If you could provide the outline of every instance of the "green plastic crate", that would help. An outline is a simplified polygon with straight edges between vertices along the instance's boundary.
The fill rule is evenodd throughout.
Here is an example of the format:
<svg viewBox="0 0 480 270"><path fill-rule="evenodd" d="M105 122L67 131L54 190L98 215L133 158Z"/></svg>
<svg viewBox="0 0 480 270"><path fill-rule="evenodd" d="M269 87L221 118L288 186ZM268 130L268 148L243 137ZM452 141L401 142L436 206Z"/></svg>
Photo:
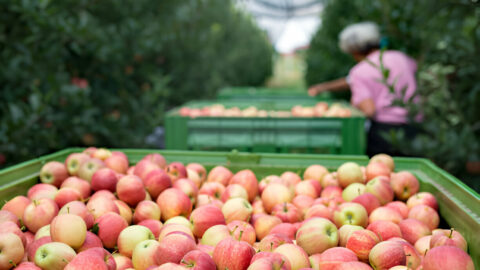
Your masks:
<svg viewBox="0 0 480 270"><path fill-rule="evenodd" d="M365 118L363 114L346 103L342 103L346 106L350 107L352 111L352 117L344 118L331 117L311 118L304 118L292 117L288 118L272 117L203 117L193 118L179 116L179 107L168 112L165 119L165 145L167 149L184 150L227 150L236 149L249 152L292 153L306 152L311 153L346 154L364 154L366 149ZM319 101L313 100L298 102L289 100L271 101L254 100L250 101L230 101L221 102L209 101L194 101L183 105L193 108L199 108L217 103L223 104L227 109L236 106L242 109L252 105L260 109L271 110L289 110L296 105L313 106Z"/></svg>
<svg viewBox="0 0 480 270"><path fill-rule="evenodd" d="M453 227L465 236L469 246L469 253L474 261L476 269L480 269L480 216L480 195L464 184L458 179L439 168L429 160L417 158L395 158L396 170L406 170L412 172L420 180L420 191L427 191L434 194L438 202L443 228ZM303 173L304 169L311 164L320 164L325 166L330 170L334 170L345 162L350 161L356 162L361 165L366 165L369 157L363 156L354 156L274 154L241 153L233 152L197 152L183 151L118 149L127 155L131 163L137 163L144 155L152 153L160 153L166 158L168 162L179 161L184 163L197 162L209 169L217 165L224 165L234 172L247 168L253 170L259 179L268 175L280 173L287 170ZM69 154L84 150L80 148L71 148L46 156L22 163L0 171L0 206L5 201L17 195L25 195L29 187L37 183L40 169L44 163L51 160L64 161Z"/></svg>
<svg viewBox="0 0 480 270"><path fill-rule="evenodd" d="M270 101L287 100L300 102L314 100L318 101L321 100L328 100L332 99L332 95L327 92L321 94L314 97L308 95L307 89L299 88L277 88L255 87L230 87L226 88L222 88L217 94L217 100L253 100Z"/></svg>

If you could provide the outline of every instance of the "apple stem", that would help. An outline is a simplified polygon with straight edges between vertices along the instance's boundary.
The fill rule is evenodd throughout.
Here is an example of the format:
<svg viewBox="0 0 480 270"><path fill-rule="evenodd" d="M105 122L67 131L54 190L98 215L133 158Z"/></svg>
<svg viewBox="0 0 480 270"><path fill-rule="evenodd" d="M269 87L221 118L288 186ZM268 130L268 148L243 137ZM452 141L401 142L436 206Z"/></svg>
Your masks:
<svg viewBox="0 0 480 270"><path fill-rule="evenodd" d="M235 226L233 230L232 230L230 234L233 236L235 232L238 227L238 226L239 225Z"/></svg>
<svg viewBox="0 0 480 270"><path fill-rule="evenodd" d="M285 262L285 260L282 260L280 265L279 268L280 270L282 268Z"/></svg>
<svg viewBox="0 0 480 270"><path fill-rule="evenodd" d="M241 241L242 236L244 231L242 230L241 229L239 236L238 241Z"/></svg>
<svg viewBox="0 0 480 270"><path fill-rule="evenodd" d="M450 231L449 238L452 238L452 233L453 235L454 228L451 228Z"/></svg>
<svg viewBox="0 0 480 270"><path fill-rule="evenodd" d="M424 257L425 257L429 249L426 249L424 253Z"/></svg>
<svg viewBox="0 0 480 270"><path fill-rule="evenodd" d="M284 201L284 206L283 211L286 212L288 211L287 207L287 203L285 202Z"/></svg>
<svg viewBox="0 0 480 270"><path fill-rule="evenodd" d="M33 200L34 205L37 206L38 206L38 201L37 200Z"/></svg>
<svg viewBox="0 0 480 270"><path fill-rule="evenodd" d="M270 248L272 252L273 250L273 242L270 242Z"/></svg>
<svg viewBox="0 0 480 270"><path fill-rule="evenodd" d="M67 214L69 214L69 207L67 207Z"/></svg>
<svg viewBox="0 0 480 270"><path fill-rule="evenodd" d="M14 268L18 266L11 260L9 260L9 264L13 265Z"/></svg>

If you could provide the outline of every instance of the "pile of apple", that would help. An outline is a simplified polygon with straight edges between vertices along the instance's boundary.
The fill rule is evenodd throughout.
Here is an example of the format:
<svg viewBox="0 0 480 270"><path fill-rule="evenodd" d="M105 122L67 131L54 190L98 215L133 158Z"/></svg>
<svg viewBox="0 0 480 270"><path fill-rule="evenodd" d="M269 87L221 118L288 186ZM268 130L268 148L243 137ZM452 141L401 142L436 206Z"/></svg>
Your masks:
<svg viewBox="0 0 480 270"><path fill-rule="evenodd" d="M311 107L298 105L294 106L290 111L272 110L265 110L259 109L254 106L250 106L242 110L238 107L226 108L221 104L215 104L210 106L206 106L202 108L194 108L184 107L180 108L179 113L182 116L194 118L199 117L350 117L351 113L350 109L343 106L341 104L335 103L330 106L325 102L318 102L315 106Z"/></svg>
<svg viewBox="0 0 480 270"><path fill-rule="evenodd" d="M41 182L30 188L26 196L17 196L4 204L0 213L0 269L87 270L140 269L253 270L270 269L285 270L310 269L353 270L373 269L454 270L474 270L473 262L467 252L467 243L460 233L452 229L439 229L438 205L434 196L426 192L418 193L419 183L414 175L406 171L394 172L393 158L383 154L373 157L365 168L351 162L341 165L336 172L329 172L322 165L311 165L303 172L303 179L296 172L286 171L279 176L271 175L258 182L255 174L248 168L235 173L222 166L216 166L208 172L201 164L193 163L167 162L161 154L149 154L134 166L130 166L126 154L101 148L88 148L82 153L70 154L64 163L54 161L44 164L40 173Z"/></svg>

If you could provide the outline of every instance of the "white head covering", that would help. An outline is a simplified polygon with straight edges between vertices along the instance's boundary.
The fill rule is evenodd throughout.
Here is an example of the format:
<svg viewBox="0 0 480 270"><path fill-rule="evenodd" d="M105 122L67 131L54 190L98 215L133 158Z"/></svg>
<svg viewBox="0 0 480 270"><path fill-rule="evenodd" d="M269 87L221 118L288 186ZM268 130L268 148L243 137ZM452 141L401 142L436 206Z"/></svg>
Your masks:
<svg viewBox="0 0 480 270"><path fill-rule="evenodd" d="M351 54L356 52L358 53L362 53L366 52L369 48L374 47L378 47L380 42L380 34L379 30L378 25L372 22L362 22L360 23L352 24L343 29L339 36L339 45L342 51L346 52Z"/></svg>

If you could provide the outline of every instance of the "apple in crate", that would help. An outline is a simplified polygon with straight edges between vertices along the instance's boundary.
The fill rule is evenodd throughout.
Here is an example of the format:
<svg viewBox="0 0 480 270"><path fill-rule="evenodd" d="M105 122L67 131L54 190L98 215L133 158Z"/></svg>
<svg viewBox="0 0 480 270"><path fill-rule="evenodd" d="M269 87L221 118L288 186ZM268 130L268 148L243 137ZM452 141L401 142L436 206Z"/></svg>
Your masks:
<svg viewBox="0 0 480 270"><path fill-rule="evenodd" d="M265 189L261 195L262 200L266 211L269 213L271 212L274 206L278 204L282 204L286 202L291 202L293 198L293 194L291 190L286 186L281 184L275 183L270 183Z"/></svg>
<svg viewBox="0 0 480 270"><path fill-rule="evenodd" d="M225 219L226 223L230 223L232 221L237 220L246 221L250 220L253 211L252 207L249 202L245 199L241 198L232 198L227 201L223 206L221 212L222 212Z"/></svg>
<svg viewBox="0 0 480 270"><path fill-rule="evenodd" d="M98 236L101 240L105 248L113 248L117 245L117 241L118 237L123 230L128 227L128 225L124 218L119 215L118 213L108 212L99 217L96 221L98 228Z"/></svg>
<svg viewBox="0 0 480 270"><path fill-rule="evenodd" d="M50 236L54 242L60 242L64 243L68 245L74 249L77 249L81 247L85 241L87 229L86 225L83 219L77 215L71 214L62 214L64 215L59 215L53 219L50 225Z"/></svg>
<svg viewBox="0 0 480 270"><path fill-rule="evenodd" d="M43 165L40 172L40 180L42 183L51 184L59 188L63 181L69 177L68 173L67 168L63 163L55 161L51 161Z"/></svg>
<svg viewBox="0 0 480 270"><path fill-rule="evenodd" d="M217 182L225 186L228 184L233 175L233 173L228 169L222 166L215 166L209 173L207 177L207 182Z"/></svg>
<svg viewBox="0 0 480 270"><path fill-rule="evenodd" d="M300 247L294 244L284 244L277 247L274 251L274 253L278 253L284 256L288 261L290 265L292 270L297 270L302 268L306 268L310 267L310 264L308 254Z"/></svg>
<svg viewBox="0 0 480 270"><path fill-rule="evenodd" d="M194 239L190 235L180 232L176 233L172 233L168 235L160 241L159 245L154 254L155 260L156 265L161 265L169 262L176 263L180 263L183 257L189 252L196 249L196 244Z"/></svg>
<svg viewBox="0 0 480 270"><path fill-rule="evenodd" d="M342 247L334 247L328 249L321 253L314 254L309 257L310 263L313 269L332 270L336 269L340 264L347 262L353 262L358 261L356 254L352 251L346 248Z"/></svg>
<svg viewBox="0 0 480 270"><path fill-rule="evenodd" d="M178 162L173 162L169 164L168 164L165 170L172 180L172 182L174 182L178 179L186 178L187 176L187 172L185 167L182 163Z"/></svg>
<svg viewBox="0 0 480 270"><path fill-rule="evenodd" d="M73 176L76 176L82 164L89 160L91 157L88 155L84 153L73 153L69 155L65 161L65 165L69 174Z"/></svg>
<svg viewBox="0 0 480 270"><path fill-rule="evenodd" d="M138 203L134 211L133 217L133 221L136 225L137 224L142 221L145 220L149 219L160 220L161 215L161 211L159 206L155 202L146 200Z"/></svg>
<svg viewBox="0 0 480 270"><path fill-rule="evenodd" d="M285 235L280 233L271 233L266 236L258 243L257 248L259 251L272 252L277 248L277 247L287 243L293 243L292 239L291 239Z"/></svg>
<svg viewBox="0 0 480 270"><path fill-rule="evenodd" d="M96 171L102 168L106 167L104 162L102 160L94 158L91 158L85 162L81 165L78 171L78 177L87 181L90 182L93 175Z"/></svg>
<svg viewBox="0 0 480 270"><path fill-rule="evenodd" d="M91 186L89 182L78 177L72 176L68 178L62 183L61 188L70 188L74 189L80 193L82 199L83 198L84 199L89 197L91 192Z"/></svg>
<svg viewBox="0 0 480 270"><path fill-rule="evenodd" d="M54 199L58 191L58 188L54 186L49 184L39 183L40 184L36 184L29 189L27 195L28 199L33 200L38 200L44 198Z"/></svg>
<svg viewBox="0 0 480 270"><path fill-rule="evenodd" d="M12 264L15 265L21 262L23 258L25 253L24 246L20 237L13 233L0 233L0 269L10 269L12 266Z"/></svg>
<svg viewBox="0 0 480 270"><path fill-rule="evenodd" d="M423 270L449 270L453 269L458 270L473 270L475 269L472 258L464 251L462 249L452 246L439 246L432 249L428 251L423 260Z"/></svg>
<svg viewBox="0 0 480 270"><path fill-rule="evenodd" d="M1 209L5 211L7 211L14 214L17 218L17 219L21 219L23 218L23 214L26 208L30 203L31 201L27 197L23 196L17 196L4 203Z"/></svg>
<svg viewBox="0 0 480 270"><path fill-rule="evenodd" d="M365 182L362 171L359 165L353 162L346 162L339 167L337 171L337 178L340 185L340 186L344 188L353 183L361 183L363 184Z"/></svg>
<svg viewBox="0 0 480 270"><path fill-rule="evenodd" d="M439 246L447 245L450 246L455 246L465 251L467 251L467 243L463 236L457 231L456 232L453 228L449 230L442 229L434 230L431 237L429 244L429 247L432 248Z"/></svg>
<svg viewBox="0 0 480 270"><path fill-rule="evenodd" d="M228 183L231 184L238 184L244 187L246 190L248 194L248 202L252 202L258 194L259 193L258 182L258 181L255 175L251 170L246 169L238 172L234 175L231 178Z"/></svg>
<svg viewBox="0 0 480 270"><path fill-rule="evenodd" d="M216 270L216 266L215 263L210 255L205 252L198 250L193 250L184 255L181 261L181 265L183 265L194 270Z"/></svg>
<svg viewBox="0 0 480 270"><path fill-rule="evenodd" d="M384 241L375 245L371 250L369 256L369 261L372 266L376 269L383 270L383 269L387 270L395 266L400 265L406 265L406 258L404 250L402 246L399 242L395 241Z"/></svg>
<svg viewBox="0 0 480 270"><path fill-rule="evenodd" d="M146 192L142 181L139 177L132 175L128 175L119 179L116 188L117 195L119 199L125 202L130 206L135 207L139 202L143 201L146 197Z"/></svg>
<svg viewBox="0 0 480 270"><path fill-rule="evenodd" d="M321 165L315 165L315 164L308 167L307 167L303 174L303 179L305 180L310 179L315 180L319 182L322 182L323 178L329 173L327 169L323 166Z"/></svg>
<svg viewBox="0 0 480 270"><path fill-rule="evenodd" d="M144 240L136 245L133 251L132 256L132 264L136 270L144 270L152 266L157 265L155 259L155 255L160 245L159 241L153 240Z"/></svg>
<svg viewBox="0 0 480 270"><path fill-rule="evenodd" d="M366 210L361 204L349 202L339 204L338 208L334 212L333 219L338 228L345 224L352 225L358 225L364 227L366 227L368 223L368 215Z"/></svg>
<svg viewBox="0 0 480 270"><path fill-rule="evenodd" d="M214 225L206 230L203 235L203 236L200 241L200 243L204 245L215 246L222 240L226 238L231 236L231 230L225 225Z"/></svg>
<svg viewBox="0 0 480 270"><path fill-rule="evenodd" d="M56 270L63 270L65 267L76 255L75 251L71 247L66 244L59 242L51 242L43 245L38 248L35 254L35 264L43 269Z"/></svg>
<svg viewBox="0 0 480 270"><path fill-rule="evenodd" d="M317 253L321 253L326 250L330 248L334 247L338 245L338 239L337 228L329 219L315 217L305 221L302 225L301 225L296 234L296 243L306 251L310 255Z"/></svg>
<svg viewBox="0 0 480 270"><path fill-rule="evenodd" d="M255 251L252 246L245 242L235 239L232 237L228 237L219 242L215 247L213 254L213 259L218 269L243 270L247 269L253 256L255 255Z"/></svg>
<svg viewBox="0 0 480 270"><path fill-rule="evenodd" d="M202 238L202 237L206 230L213 226L218 225L225 225L225 219L223 214L221 210L214 206L210 205L206 205L193 210L190 216L190 221L193 226L193 233L195 237Z"/></svg>
<svg viewBox="0 0 480 270"><path fill-rule="evenodd" d="M175 188L168 188L161 193L158 197L156 202L159 205L162 218L163 221L167 220L173 217L181 215L186 217L189 216L192 210L192 205L191 201L187 195L180 190Z"/></svg>
<svg viewBox="0 0 480 270"><path fill-rule="evenodd" d="M419 189L419 183L416 177L411 173L407 171L403 171L392 174L390 182L393 190L397 199L404 201L411 197L413 195L417 193Z"/></svg>
<svg viewBox="0 0 480 270"><path fill-rule="evenodd" d="M24 212L23 221L25 225L31 232L35 233L39 229L44 226L49 224L58 213L59 210L57 205L52 199L44 198L43 199L35 200L29 204L26 208Z"/></svg>
<svg viewBox="0 0 480 270"><path fill-rule="evenodd" d="M152 232L146 227L138 225L132 225L122 230L118 237L117 244L119 252L123 255L131 258L134 249L137 244L145 240L150 240L155 238Z"/></svg>

